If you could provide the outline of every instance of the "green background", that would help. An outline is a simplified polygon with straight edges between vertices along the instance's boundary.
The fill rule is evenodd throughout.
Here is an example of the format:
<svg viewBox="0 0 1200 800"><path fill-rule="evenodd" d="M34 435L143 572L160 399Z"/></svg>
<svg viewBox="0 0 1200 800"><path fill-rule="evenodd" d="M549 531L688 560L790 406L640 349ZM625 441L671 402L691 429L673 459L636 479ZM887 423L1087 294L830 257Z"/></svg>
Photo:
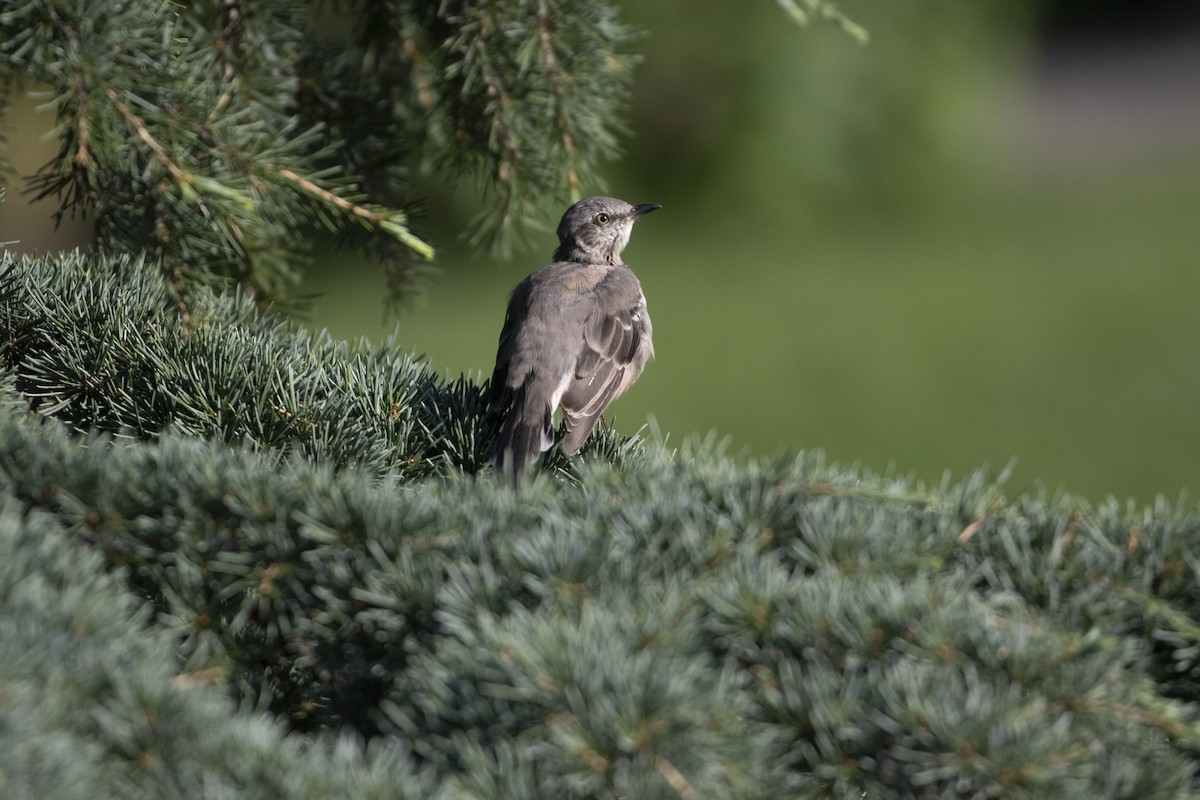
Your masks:
<svg viewBox="0 0 1200 800"><path fill-rule="evenodd" d="M833 459L935 479L988 464L998 469L1015 458L1014 489L1036 480L1089 498L1200 495L1200 314L1200 135L1177 98L1196 100L1197 73L1173 68L1186 47L1174 38L1045 40L1029 16L998 5L943 2L845 5L873 36L864 48L831 26L792 27L771 3L630 3L625 16L645 31L625 159L610 165L607 191L633 202L662 202L664 210L640 222L625 256L642 280L655 325L656 361L608 414L619 429L677 442L694 433L728 436L730 451L756 455L821 448ZM560 207L548 212L544 236L507 259L470 249L455 237L482 201L467 186L454 193L433 182L425 188L440 270L425 298L396 317L386 316L381 271L334 256L313 268L303 290L316 295L308 320L342 337L382 337L398 328L398 342L447 376L490 374L507 294L519 279L548 260Z"/></svg>

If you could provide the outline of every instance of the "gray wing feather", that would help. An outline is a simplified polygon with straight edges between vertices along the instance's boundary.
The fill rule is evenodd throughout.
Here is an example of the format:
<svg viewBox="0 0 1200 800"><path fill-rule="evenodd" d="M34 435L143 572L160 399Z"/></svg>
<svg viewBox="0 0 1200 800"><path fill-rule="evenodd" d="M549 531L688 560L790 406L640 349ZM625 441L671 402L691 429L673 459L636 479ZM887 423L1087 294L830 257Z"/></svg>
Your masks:
<svg viewBox="0 0 1200 800"><path fill-rule="evenodd" d="M563 449L572 454L581 446L607 406L639 376L648 356L641 348L646 331L644 306L640 302L637 307L623 309L610 313L598 313L584 328L584 340L577 358L574 378L561 399L566 430L563 440Z"/></svg>

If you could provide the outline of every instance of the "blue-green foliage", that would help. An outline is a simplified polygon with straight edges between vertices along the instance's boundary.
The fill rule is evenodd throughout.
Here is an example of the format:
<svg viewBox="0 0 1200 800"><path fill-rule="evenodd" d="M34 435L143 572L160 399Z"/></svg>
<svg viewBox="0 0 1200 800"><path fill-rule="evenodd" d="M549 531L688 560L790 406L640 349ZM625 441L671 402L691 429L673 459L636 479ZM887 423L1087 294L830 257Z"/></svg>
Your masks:
<svg viewBox="0 0 1200 800"><path fill-rule="evenodd" d="M204 300L185 327L155 275L123 262L89 265L78 259L24 262L6 277L0 315L9 400L0 421L0 492L5 493L3 582L0 776L16 775L18 796L173 786L185 797L201 779L257 796L400 796L503 798L1057 797L1179 798L1200 792L1196 774L1197 514L1194 509L1087 507L1067 497L1008 497L983 473L931 487L826 464L815 454L737 464L708 441L670 452L604 436L584 459L551 467L514 490L481 467L491 431L474 384L446 384L387 346L350 348L279 325L233 297ZM325 737L348 728L371 744L364 756ZM238 711L203 681L214 682L259 712ZM74 757L70 771L39 767Z"/></svg>
<svg viewBox="0 0 1200 800"><path fill-rule="evenodd" d="M378 740L366 754L348 738L306 744L264 715L240 712L219 689L176 677L172 634L154 627L147 607L125 592L120 573L105 572L102 554L71 539L51 515L26 509L5 490L0 496L0 704L0 784L5 798L131 798L260 796L326 798L365 797L417 798L430 796L434 781L415 772L406 753L394 743Z"/></svg>

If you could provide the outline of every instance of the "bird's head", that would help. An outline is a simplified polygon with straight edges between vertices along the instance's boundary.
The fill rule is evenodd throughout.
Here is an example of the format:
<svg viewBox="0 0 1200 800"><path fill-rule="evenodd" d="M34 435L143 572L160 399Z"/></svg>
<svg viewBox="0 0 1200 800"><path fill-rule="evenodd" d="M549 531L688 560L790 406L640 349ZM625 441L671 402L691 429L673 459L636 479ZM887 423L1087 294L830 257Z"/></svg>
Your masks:
<svg viewBox="0 0 1200 800"><path fill-rule="evenodd" d="M662 207L658 204L641 204L636 206L612 197L594 196L576 202L564 213L557 230L560 245L554 256L554 260L593 264L622 264L620 253L628 243L633 224L641 216Z"/></svg>

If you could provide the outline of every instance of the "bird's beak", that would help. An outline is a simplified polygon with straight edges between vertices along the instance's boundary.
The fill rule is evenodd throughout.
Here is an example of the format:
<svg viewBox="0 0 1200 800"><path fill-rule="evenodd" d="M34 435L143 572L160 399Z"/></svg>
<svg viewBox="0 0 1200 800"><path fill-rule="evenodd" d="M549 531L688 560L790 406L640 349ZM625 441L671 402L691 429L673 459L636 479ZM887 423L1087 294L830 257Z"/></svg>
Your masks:
<svg viewBox="0 0 1200 800"><path fill-rule="evenodd" d="M635 205L632 216L636 219L644 215L662 208L661 204L653 203L649 203L645 204Z"/></svg>

